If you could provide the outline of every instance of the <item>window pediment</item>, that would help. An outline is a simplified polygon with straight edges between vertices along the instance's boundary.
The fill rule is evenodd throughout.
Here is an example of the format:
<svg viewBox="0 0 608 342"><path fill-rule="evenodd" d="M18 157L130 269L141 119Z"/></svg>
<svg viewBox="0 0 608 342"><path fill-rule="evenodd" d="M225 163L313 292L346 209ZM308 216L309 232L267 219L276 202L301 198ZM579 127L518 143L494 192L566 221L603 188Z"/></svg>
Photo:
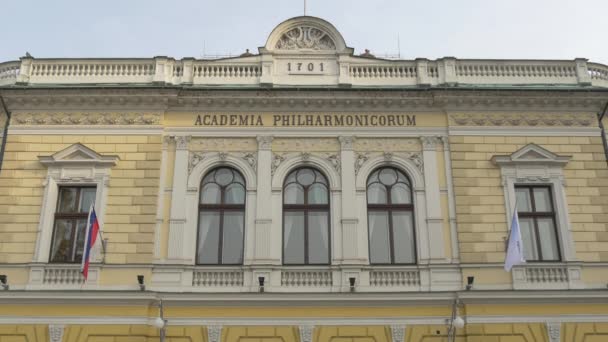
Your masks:
<svg viewBox="0 0 608 342"><path fill-rule="evenodd" d="M500 166L515 165L554 165L563 167L570 160L570 156L561 156L554 153L535 144L529 144L509 155L496 155L491 158L493 163Z"/></svg>
<svg viewBox="0 0 608 342"><path fill-rule="evenodd" d="M41 163L47 166L73 165L90 166L103 166L108 167L116 165L119 157L115 155L102 155L87 147L79 143L76 143L64 149L49 156L40 156L39 159Z"/></svg>

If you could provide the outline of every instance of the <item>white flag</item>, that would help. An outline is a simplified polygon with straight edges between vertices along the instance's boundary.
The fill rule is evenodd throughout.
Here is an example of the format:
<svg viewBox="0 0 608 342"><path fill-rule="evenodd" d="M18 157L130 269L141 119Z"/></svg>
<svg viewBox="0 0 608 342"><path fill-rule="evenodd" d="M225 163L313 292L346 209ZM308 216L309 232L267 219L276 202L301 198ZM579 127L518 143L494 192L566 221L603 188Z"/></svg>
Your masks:
<svg viewBox="0 0 608 342"><path fill-rule="evenodd" d="M515 209L512 220L506 256L505 263L504 267L505 271L509 272L513 266L525 263L525 259L523 249L523 243L519 223L517 211L517 206Z"/></svg>

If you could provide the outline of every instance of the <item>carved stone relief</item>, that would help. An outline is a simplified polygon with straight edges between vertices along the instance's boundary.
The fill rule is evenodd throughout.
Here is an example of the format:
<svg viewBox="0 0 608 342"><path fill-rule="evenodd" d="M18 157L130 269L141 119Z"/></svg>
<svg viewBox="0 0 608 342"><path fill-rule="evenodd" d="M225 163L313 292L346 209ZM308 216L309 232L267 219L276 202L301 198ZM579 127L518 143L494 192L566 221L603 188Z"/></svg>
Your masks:
<svg viewBox="0 0 608 342"><path fill-rule="evenodd" d="M211 151L249 151L253 152L257 150L257 144L255 139L249 138L192 138L190 145L190 151L200 151L204 152Z"/></svg>
<svg viewBox="0 0 608 342"><path fill-rule="evenodd" d="M391 332L392 342L404 342L405 334L405 326L395 325L391 325Z"/></svg>
<svg viewBox="0 0 608 342"><path fill-rule="evenodd" d="M48 328L49 332L49 336L50 342L62 342L64 330L64 326L62 325L49 325Z"/></svg>
<svg viewBox="0 0 608 342"><path fill-rule="evenodd" d="M246 162L251 166L253 170L257 171L257 154L250 152L225 152L192 152L189 154L188 173L189 175L194 168L202 161L207 158L211 156L216 156L222 161L224 161L230 156L243 159Z"/></svg>
<svg viewBox="0 0 608 342"><path fill-rule="evenodd" d="M222 330L222 326L220 325L214 325L210 326L207 326L207 332L208 342L220 342Z"/></svg>
<svg viewBox="0 0 608 342"><path fill-rule="evenodd" d="M355 174L358 174L360 169L368 159L379 156L382 156L385 161L390 161L397 157L409 160L411 160L419 171L422 173L424 172L424 168L422 156L419 152L385 152L381 153L377 152L371 153L357 153L356 155L354 164Z"/></svg>
<svg viewBox="0 0 608 342"><path fill-rule="evenodd" d="M302 139L300 138L282 138L280 139L274 139L272 146L272 150L278 152L299 152L304 151L327 152L335 152L340 151L340 145L337 138L313 138L315 139L307 138Z"/></svg>
<svg viewBox="0 0 608 342"><path fill-rule="evenodd" d="M326 160L330 162L335 170L339 173L341 172L341 164L340 155L337 153L319 152L311 153L307 152L295 153L273 153L272 163L271 168L271 174L273 175L280 164L287 159L295 156L299 156L303 162L308 162L312 156L319 157Z"/></svg>
<svg viewBox="0 0 608 342"><path fill-rule="evenodd" d="M561 338L561 324L557 322L553 323L548 323L546 324L548 336L549 338L549 342L559 342Z"/></svg>
<svg viewBox="0 0 608 342"><path fill-rule="evenodd" d="M292 29L282 34L282 35L275 47L276 49L283 50L309 49L316 50L336 50L336 45L326 32L316 28L304 26L300 26Z"/></svg>
<svg viewBox="0 0 608 342"><path fill-rule="evenodd" d="M158 113L15 113L14 118L11 120L13 125L159 125L161 120L161 115Z"/></svg>
<svg viewBox="0 0 608 342"><path fill-rule="evenodd" d="M362 152L385 151L420 151L421 147L420 141L418 139L414 138L357 138L353 143L354 150Z"/></svg>
<svg viewBox="0 0 608 342"><path fill-rule="evenodd" d="M297 328L299 328L300 342L312 342L313 338L313 336L314 326L310 325L302 325Z"/></svg>
<svg viewBox="0 0 608 342"><path fill-rule="evenodd" d="M477 113L471 114L459 113L449 114L449 121L451 126L585 126L589 126L595 123L597 120L593 114L563 114L553 113L549 115L541 114L511 114L503 113L499 114Z"/></svg>

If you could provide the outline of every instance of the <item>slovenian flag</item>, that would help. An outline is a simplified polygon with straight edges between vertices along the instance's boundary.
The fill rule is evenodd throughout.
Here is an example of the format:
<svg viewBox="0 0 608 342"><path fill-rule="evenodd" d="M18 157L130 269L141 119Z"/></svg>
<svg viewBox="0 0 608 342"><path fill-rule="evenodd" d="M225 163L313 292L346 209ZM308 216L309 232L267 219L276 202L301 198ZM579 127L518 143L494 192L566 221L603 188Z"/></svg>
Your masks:
<svg viewBox="0 0 608 342"><path fill-rule="evenodd" d="M504 267L505 271L509 272L513 266L518 265L525 264L526 262L523 249L523 244L519 222L518 218L517 207L516 203L512 220L505 261Z"/></svg>
<svg viewBox="0 0 608 342"><path fill-rule="evenodd" d="M89 213L88 218L85 237L85 242L83 252L82 260L81 271L86 281L88 277L88 271L89 267L90 257L91 250L94 245L96 241L97 236L99 232L99 224L93 205L91 205Z"/></svg>

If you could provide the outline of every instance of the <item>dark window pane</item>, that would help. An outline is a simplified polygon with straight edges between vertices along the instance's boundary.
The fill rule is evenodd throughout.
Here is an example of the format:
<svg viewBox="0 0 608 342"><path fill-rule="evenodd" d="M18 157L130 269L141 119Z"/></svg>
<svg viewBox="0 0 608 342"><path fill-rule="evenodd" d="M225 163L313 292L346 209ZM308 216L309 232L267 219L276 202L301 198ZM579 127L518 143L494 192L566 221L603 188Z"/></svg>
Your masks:
<svg viewBox="0 0 608 342"><path fill-rule="evenodd" d="M201 203L206 204L220 204L221 198L221 188L217 184L213 183L208 183L202 187L201 194Z"/></svg>
<svg viewBox="0 0 608 342"><path fill-rule="evenodd" d="M199 230L198 253L198 258L197 262L203 264L218 264L219 234L219 219L220 217L219 212L205 212L201 212L199 218Z"/></svg>
<svg viewBox="0 0 608 342"><path fill-rule="evenodd" d="M370 175L368 179L367 184L368 185L375 182L379 182L378 177L379 171L381 170L376 170Z"/></svg>
<svg viewBox="0 0 608 342"><path fill-rule="evenodd" d="M392 217L393 231L394 263L414 263L416 259L414 245L415 247L412 212L407 211L402 211L398 212L393 212Z"/></svg>
<svg viewBox="0 0 608 342"><path fill-rule="evenodd" d="M209 173L203 178L202 184L210 183L211 182L215 182L215 171L213 171Z"/></svg>
<svg viewBox="0 0 608 342"><path fill-rule="evenodd" d="M304 216L303 212L284 212L284 219L284 263L287 264L305 264L304 245Z"/></svg>
<svg viewBox="0 0 608 342"><path fill-rule="evenodd" d="M72 250L72 242L73 229L71 220L59 220L59 219L55 221L54 234L51 251L51 262L71 262Z"/></svg>
<svg viewBox="0 0 608 342"><path fill-rule="evenodd" d="M225 204L244 204L245 200L245 189L243 185L237 183L233 183L226 187L225 192Z"/></svg>
<svg viewBox="0 0 608 342"><path fill-rule="evenodd" d="M387 191L385 186L379 183L374 183L369 186L367 190L367 196L369 205L370 204L383 204L387 203Z"/></svg>
<svg viewBox="0 0 608 342"><path fill-rule="evenodd" d="M315 177L315 181L316 183L320 183L326 185L327 185L327 181L326 179L319 171L315 170L314 169Z"/></svg>
<svg viewBox="0 0 608 342"><path fill-rule="evenodd" d="M86 222L87 224L86 218L82 220L78 220L77 223L76 239L75 243L73 247L73 262L81 262L83 254L85 242L86 230Z"/></svg>
<svg viewBox="0 0 608 342"><path fill-rule="evenodd" d="M559 260L559 253L557 240L556 233L552 218L538 218L537 221L538 226L541 249L543 260Z"/></svg>
<svg viewBox="0 0 608 342"><path fill-rule="evenodd" d="M529 218L520 218L519 221L520 225L520 229L522 237L524 255L526 260L538 260L538 253L536 247L536 236L535 236L533 219Z"/></svg>
<svg viewBox="0 0 608 342"><path fill-rule="evenodd" d="M328 195L326 186L322 184L314 183L316 184L311 185L308 190L308 204L327 204L328 202Z"/></svg>
<svg viewBox="0 0 608 342"><path fill-rule="evenodd" d="M78 198L77 199L78 188L60 188L59 201L57 212L62 213L72 213L77 212Z"/></svg>
<svg viewBox="0 0 608 342"><path fill-rule="evenodd" d="M527 188L515 188L517 207L518 212L531 212L532 210L531 202L529 194L529 189Z"/></svg>
<svg viewBox="0 0 608 342"><path fill-rule="evenodd" d="M390 263L390 247L389 230L388 213L384 211L371 211L368 214L369 230L370 259L371 263Z"/></svg>
<svg viewBox="0 0 608 342"><path fill-rule="evenodd" d="M96 188L82 188L81 191L81 197L80 212L89 212L91 205L95 203L96 192Z"/></svg>
<svg viewBox="0 0 608 342"><path fill-rule="evenodd" d="M244 214L242 211L236 212L228 211L224 213L223 230L222 262L226 264L236 264L242 262L243 250L243 239L244 231L243 227L244 221Z"/></svg>
<svg viewBox="0 0 608 342"><path fill-rule="evenodd" d="M284 190L284 203L287 204L304 204L304 188L296 183L292 183L288 185L287 185Z"/></svg>
<svg viewBox="0 0 608 342"><path fill-rule="evenodd" d="M549 192L549 188L533 188L534 199L535 205L535 212L552 212L552 207L551 198Z"/></svg>
<svg viewBox="0 0 608 342"><path fill-rule="evenodd" d="M308 219L308 239L309 247L308 249L309 263L314 264L324 264L329 263L329 247L328 216L328 212L309 212Z"/></svg>
<svg viewBox="0 0 608 342"><path fill-rule="evenodd" d="M402 183L398 183L391 187L391 203L396 204L410 204L411 202L410 190L408 186Z"/></svg>

